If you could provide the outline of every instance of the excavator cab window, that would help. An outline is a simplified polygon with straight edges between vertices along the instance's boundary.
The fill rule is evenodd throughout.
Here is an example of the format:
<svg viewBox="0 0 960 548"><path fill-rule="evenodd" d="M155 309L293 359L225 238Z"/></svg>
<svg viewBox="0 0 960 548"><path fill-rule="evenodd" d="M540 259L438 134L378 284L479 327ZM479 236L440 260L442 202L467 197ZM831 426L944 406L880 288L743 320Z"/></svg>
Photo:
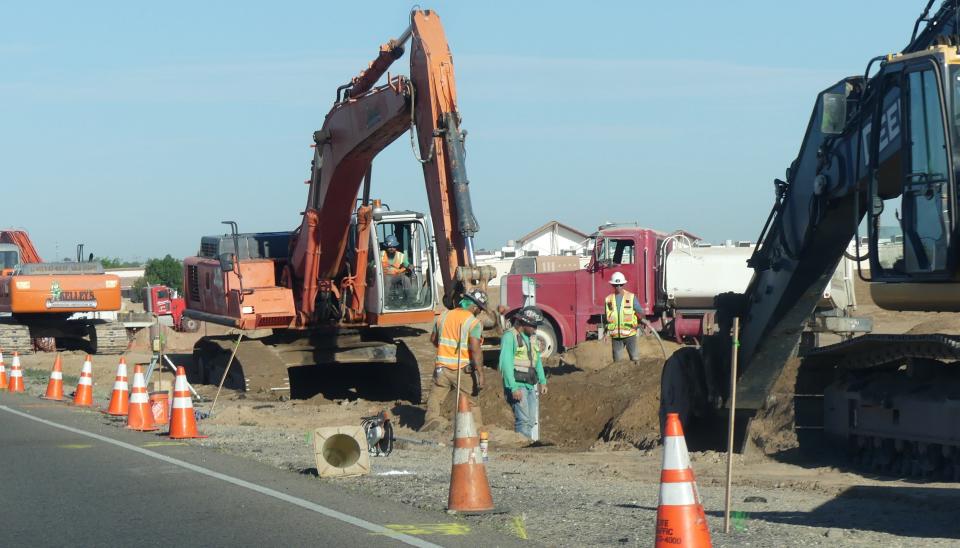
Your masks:
<svg viewBox="0 0 960 548"><path fill-rule="evenodd" d="M424 224L418 220L400 220L391 222L385 220L377 223L375 233L378 251L376 257L382 283L383 307L385 311L397 311L418 310L433 306L433 299L431 277L431 258L429 246L430 241ZM401 246L396 250L400 257L388 255L385 243L389 236L395 237Z"/></svg>
<svg viewBox="0 0 960 548"><path fill-rule="evenodd" d="M937 65L931 60L922 60L906 67L902 73L892 77L900 88L897 102L886 102L881 112L881 125L878 140L878 183L874 189L874 203L883 203L874 214L872 234L877 250L875 262L879 271L873 275L877 279L934 278L947 276L950 245L953 188L952 149L945 125L946 100L956 94L955 89L943 94L944 81L954 87L956 75L952 73L949 80L942 78ZM903 133L899 154L883 158L884 146L895 139L895 133ZM888 158L899 159L899 170L888 169L894 162Z"/></svg>
<svg viewBox="0 0 960 548"><path fill-rule="evenodd" d="M18 253L14 250L4 251L6 250L0 250L0 271L4 270L13 269L19 264Z"/></svg>

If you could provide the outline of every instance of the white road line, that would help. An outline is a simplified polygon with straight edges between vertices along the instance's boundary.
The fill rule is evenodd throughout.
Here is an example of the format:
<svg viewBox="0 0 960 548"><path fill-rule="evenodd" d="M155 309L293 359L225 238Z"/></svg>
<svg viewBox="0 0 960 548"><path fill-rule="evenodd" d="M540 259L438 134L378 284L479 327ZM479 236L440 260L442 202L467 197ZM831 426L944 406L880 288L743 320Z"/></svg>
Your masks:
<svg viewBox="0 0 960 548"><path fill-rule="evenodd" d="M409 545L424 548L440 548L440 546L412 536L396 532L387 528L336 510L231 476L207 469L190 463L107 437L30 415L0 404L0 410L5 411L40 423L104 442L201 474L274 498L375 533L387 536Z"/></svg>

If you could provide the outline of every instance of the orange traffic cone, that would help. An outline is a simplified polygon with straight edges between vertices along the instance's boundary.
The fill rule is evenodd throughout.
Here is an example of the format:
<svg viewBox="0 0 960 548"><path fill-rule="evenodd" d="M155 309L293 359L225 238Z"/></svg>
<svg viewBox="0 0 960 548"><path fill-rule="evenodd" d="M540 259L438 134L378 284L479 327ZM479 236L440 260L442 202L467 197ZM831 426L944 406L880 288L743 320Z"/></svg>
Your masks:
<svg viewBox="0 0 960 548"><path fill-rule="evenodd" d="M13 355L8 384L8 388L11 393L20 392L24 392L24 387L22 369L18 352L15 351Z"/></svg>
<svg viewBox="0 0 960 548"><path fill-rule="evenodd" d="M6 372L6 369L3 358L2 349L0 349L0 391L4 391L8 390L8 380Z"/></svg>
<svg viewBox="0 0 960 548"><path fill-rule="evenodd" d="M448 511L471 513L480 513L489 512L495 509L479 445L479 440L468 398L464 395L459 393L458 409L455 421L455 436L453 448L453 460L448 502Z"/></svg>
<svg viewBox="0 0 960 548"><path fill-rule="evenodd" d="M45 395L40 398L51 400L60 401L64 399L63 389L62 370L61 355L58 353L55 359L52 371L51 371L48 384Z"/></svg>
<svg viewBox="0 0 960 548"><path fill-rule="evenodd" d="M115 416L126 416L128 413L128 407L129 391L127 379L127 369L125 360L122 356L119 362L112 394L108 408L104 413Z"/></svg>
<svg viewBox="0 0 960 548"><path fill-rule="evenodd" d="M127 428L140 431L152 431L156 429L150 404L145 381L141 365L135 365L133 379L133 383L129 399Z"/></svg>
<svg viewBox="0 0 960 548"><path fill-rule="evenodd" d="M177 366L170 423L169 437L173 439L206 438L198 433L196 423L189 386L187 381L184 367Z"/></svg>
<svg viewBox="0 0 960 548"><path fill-rule="evenodd" d="M655 547L675 547L699 548L712 546L708 526L703 507L700 500L678 413L668 413L666 421L663 446L664 450L656 528L656 536Z"/></svg>
<svg viewBox="0 0 960 548"><path fill-rule="evenodd" d="M88 407L93 405L92 380L92 365L91 358L88 354L83 364L78 384L74 394L73 405Z"/></svg>

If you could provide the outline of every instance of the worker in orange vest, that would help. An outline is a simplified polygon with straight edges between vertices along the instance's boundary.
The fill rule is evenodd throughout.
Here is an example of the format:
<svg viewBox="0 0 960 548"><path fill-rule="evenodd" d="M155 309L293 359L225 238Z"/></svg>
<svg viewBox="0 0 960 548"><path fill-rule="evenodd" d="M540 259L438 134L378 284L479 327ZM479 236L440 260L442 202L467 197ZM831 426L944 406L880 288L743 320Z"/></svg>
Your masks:
<svg viewBox="0 0 960 548"><path fill-rule="evenodd" d="M487 296L482 290L474 289L466 292L460 301L458 308L444 312L436 321L431 336L431 341L437 348L434 375L434 384L427 401L427 410L422 431L434 430L442 426L445 421L441 413L441 406L449 392L457 389L469 399L476 425L482 425L482 417L477 398L483 386L482 323L477 317L487 305Z"/></svg>
<svg viewBox="0 0 960 548"><path fill-rule="evenodd" d="M401 298L404 302L409 300L411 284L409 276L411 274L410 265L403 252L399 251L400 244L395 235L388 235L383 243L385 248L381 253L380 259L383 272L386 291L389 293L392 289L399 286L401 290Z"/></svg>
<svg viewBox="0 0 960 548"><path fill-rule="evenodd" d="M622 359L625 348L631 361L635 361L639 359L637 327L639 323L634 305L635 295L623 288L627 282L626 278L620 271L611 275L610 284L615 291L605 298L606 333L612 340L613 361L618 361Z"/></svg>

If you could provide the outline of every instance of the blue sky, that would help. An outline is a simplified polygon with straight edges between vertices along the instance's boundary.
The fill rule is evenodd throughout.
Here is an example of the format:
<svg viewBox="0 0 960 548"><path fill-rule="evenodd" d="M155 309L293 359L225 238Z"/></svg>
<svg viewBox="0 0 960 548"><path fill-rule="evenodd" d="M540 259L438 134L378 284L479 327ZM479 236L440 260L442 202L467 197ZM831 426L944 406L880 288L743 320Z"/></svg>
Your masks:
<svg viewBox="0 0 960 548"><path fill-rule="evenodd" d="M463 126L469 131L467 164L482 247L496 247L553 218L587 231L606 221L633 221L665 231L684 228L710 240L755 239L774 199L772 182L796 156L816 93L845 75L862 73L868 58L902 48L925 1L865 0L694 2L438 2L421 4L440 13L454 56ZM78 241L98 255L135 258L196 253L201 235L221 232L220 220L236 219L244 231L293 229L305 204L312 132L320 127L339 87L367 65L380 44L405 29L410 3L369 0L365 2L6 2L0 13L0 226L27 228L47 260L71 255ZM427 209L421 174L405 135L374 160L373 193L396 209ZM407 72L406 56L392 70Z"/></svg>

